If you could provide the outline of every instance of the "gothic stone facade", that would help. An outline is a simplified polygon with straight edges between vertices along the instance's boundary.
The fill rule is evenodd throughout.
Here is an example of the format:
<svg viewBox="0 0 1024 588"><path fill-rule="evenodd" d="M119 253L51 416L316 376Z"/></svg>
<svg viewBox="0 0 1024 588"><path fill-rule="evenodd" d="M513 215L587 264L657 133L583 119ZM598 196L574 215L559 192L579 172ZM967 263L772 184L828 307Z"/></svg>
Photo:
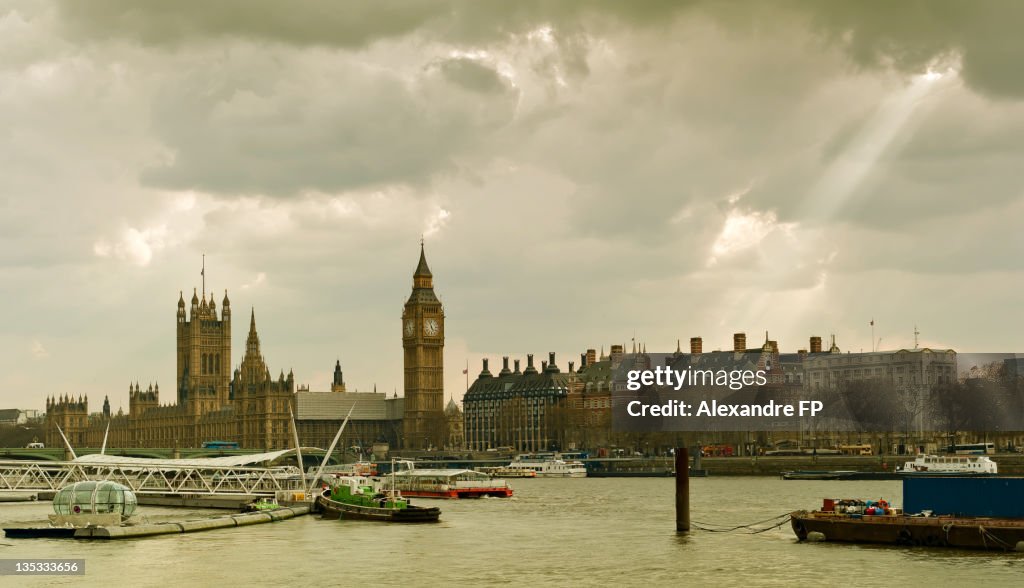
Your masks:
<svg viewBox="0 0 1024 588"><path fill-rule="evenodd" d="M446 427L443 401L444 397L443 374L444 324L445 317L443 308L433 289L432 276L421 244L421 255L414 275L412 292L404 307L402 315L404 382L404 448L409 449L422 449L444 446Z"/></svg>
<svg viewBox="0 0 1024 588"><path fill-rule="evenodd" d="M290 373L273 379L262 355L253 312L243 360L231 377L230 301L225 293L219 318L212 293L209 300L193 295L190 313L187 317L183 298L179 297L177 313L177 404L161 404L159 384L142 389L138 382L129 386L129 414L111 415L106 401L103 413L88 414L88 398L48 398L47 403L47 444L51 446L63 445L57 427L64 431L73 447L100 447L109 422L108 447L200 447L205 440L237 442L243 448L278 449L292 446L289 409L294 407L294 376Z"/></svg>
<svg viewBox="0 0 1024 588"><path fill-rule="evenodd" d="M361 399L344 436L353 444L371 445L379 441L415 449L451 444L443 402L444 309L434 293L431 273L422 248L413 280L413 289L403 311L404 398L386 398L384 394L347 392L339 360L336 364L330 393L296 392L293 373L273 378L263 356L253 311L242 363L231 373L231 304L225 291L219 316L213 296L193 294L189 309L180 294L176 317L176 403L161 404L159 384L143 388L136 382L129 385L129 412L111 415L107 400L102 412L88 413L88 397L61 396L47 399L47 445L62 446L59 428L74 447L100 447L109 424L108 447L200 447L204 441L238 442L241 448L278 449L295 445L289 424L293 412L302 444L328 446L351 404Z"/></svg>

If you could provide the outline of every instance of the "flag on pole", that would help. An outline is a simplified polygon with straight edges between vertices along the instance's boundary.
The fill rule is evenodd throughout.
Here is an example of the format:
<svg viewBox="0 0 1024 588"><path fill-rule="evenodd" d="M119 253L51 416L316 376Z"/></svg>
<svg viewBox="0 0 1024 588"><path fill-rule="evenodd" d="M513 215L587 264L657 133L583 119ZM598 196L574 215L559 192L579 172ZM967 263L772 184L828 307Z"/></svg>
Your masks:
<svg viewBox="0 0 1024 588"><path fill-rule="evenodd" d="M467 368L463 370L463 374L468 374L468 368Z"/></svg>
<svg viewBox="0 0 1024 588"><path fill-rule="evenodd" d="M874 321L873 318L870 322L870 326L874 326Z"/></svg>

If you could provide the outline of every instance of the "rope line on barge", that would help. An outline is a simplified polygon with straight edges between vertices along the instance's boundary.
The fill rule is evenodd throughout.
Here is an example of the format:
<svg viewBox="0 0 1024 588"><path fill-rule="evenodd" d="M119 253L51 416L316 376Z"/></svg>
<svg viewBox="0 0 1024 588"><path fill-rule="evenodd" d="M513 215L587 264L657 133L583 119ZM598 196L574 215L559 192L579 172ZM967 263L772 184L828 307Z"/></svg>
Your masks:
<svg viewBox="0 0 1024 588"><path fill-rule="evenodd" d="M1008 543L989 531L983 526L979 525L978 528L979 534L982 536L983 544L987 550L988 547L987 540L991 540L1005 550L1009 551L1014 550L1015 546L1012 546ZM948 537L948 530L947 532L947 539Z"/></svg>
<svg viewBox="0 0 1024 588"><path fill-rule="evenodd" d="M780 527L790 521L791 517L790 513L784 513L774 517L760 521L730 527L717 524L693 521L691 523L693 527L703 531L718 533L725 533L758 534ZM768 524L770 525L762 528L758 526Z"/></svg>

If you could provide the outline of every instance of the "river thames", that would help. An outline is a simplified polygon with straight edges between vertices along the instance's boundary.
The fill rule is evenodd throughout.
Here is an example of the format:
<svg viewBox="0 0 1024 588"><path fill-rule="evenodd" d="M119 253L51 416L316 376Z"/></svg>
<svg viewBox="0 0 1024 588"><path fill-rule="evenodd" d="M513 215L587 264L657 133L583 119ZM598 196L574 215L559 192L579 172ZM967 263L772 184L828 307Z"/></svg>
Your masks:
<svg viewBox="0 0 1024 588"><path fill-rule="evenodd" d="M516 479L514 498L446 501L420 499L413 502L441 506L442 523L430 525L395 525L357 521L323 521L314 516L242 528L110 542L65 540L2 540L0 558L80 558L86 560L86 576L17 578L18 585L59 585L200 586L215 585L400 586L501 585L654 585L685 584L811 586L854 585L866 586L1019 585L1024 577L1024 554L874 546L797 543L788 524L759 535L697 531L685 536L674 532L673 478L610 479ZM819 506L823 497L883 498L901 504L900 481L789 481L760 477L691 479L692 520L722 526L752 523L794 510ZM2 526L46 520L49 502L0 504ZM140 507L140 513L152 520L180 519L224 513L220 511Z"/></svg>

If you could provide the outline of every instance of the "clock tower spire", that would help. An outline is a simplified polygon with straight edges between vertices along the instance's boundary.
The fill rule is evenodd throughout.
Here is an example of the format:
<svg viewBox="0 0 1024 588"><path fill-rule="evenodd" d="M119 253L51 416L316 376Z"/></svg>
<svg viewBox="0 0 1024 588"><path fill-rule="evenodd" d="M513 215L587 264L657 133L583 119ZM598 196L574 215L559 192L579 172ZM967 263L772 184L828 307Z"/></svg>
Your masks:
<svg viewBox="0 0 1024 588"><path fill-rule="evenodd" d="M425 449L431 446L440 446L443 440L445 424L443 401L444 396L443 383L444 312L442 306L433 289L432 275L426 260L422 239L419 261L413 276L413 288L402 314L404 369L404 401L403 446L407 449Z"/></svg>

